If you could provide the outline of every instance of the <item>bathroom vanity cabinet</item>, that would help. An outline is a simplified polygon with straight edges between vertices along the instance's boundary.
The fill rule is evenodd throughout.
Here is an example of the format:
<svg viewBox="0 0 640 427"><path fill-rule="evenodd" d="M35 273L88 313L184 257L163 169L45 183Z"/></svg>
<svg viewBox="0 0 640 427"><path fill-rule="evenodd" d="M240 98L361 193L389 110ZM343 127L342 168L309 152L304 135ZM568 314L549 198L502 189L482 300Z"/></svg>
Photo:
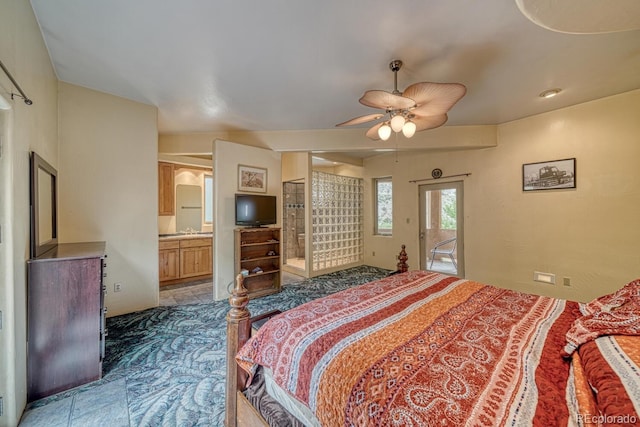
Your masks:
<svg viewBox="0 0 640 427"><path fill-rule="evenodd" d="M161 286L208 278L212 277L213 267L212 236L202 237L198 235L186 235L182 236L174 236L161 238L159 241L159 278Z"/></svg>

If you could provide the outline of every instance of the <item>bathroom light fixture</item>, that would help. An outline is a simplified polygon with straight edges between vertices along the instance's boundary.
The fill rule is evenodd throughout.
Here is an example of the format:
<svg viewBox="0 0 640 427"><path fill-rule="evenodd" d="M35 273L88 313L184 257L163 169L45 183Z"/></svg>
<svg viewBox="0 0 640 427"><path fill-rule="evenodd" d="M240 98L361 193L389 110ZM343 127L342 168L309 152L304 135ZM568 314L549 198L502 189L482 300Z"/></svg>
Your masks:
<svg viewBox="0 0 640 427"><path fill-rule="evenodd" d="M555 89L550 89L546 90L539 94L540 97L545 98L551 98L555 96L562 91L561 90L560 88L553 88Z"/></svg>

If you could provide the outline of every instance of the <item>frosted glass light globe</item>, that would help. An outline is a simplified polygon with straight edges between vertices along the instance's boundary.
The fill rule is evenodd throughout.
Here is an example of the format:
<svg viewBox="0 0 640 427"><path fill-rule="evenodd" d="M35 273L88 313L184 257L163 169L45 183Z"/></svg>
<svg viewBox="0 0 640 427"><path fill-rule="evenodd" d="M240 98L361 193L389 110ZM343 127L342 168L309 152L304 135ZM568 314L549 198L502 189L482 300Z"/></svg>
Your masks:
<svg viewBox="0 0 640 427"><path fill-rule="evenodd" d="M416 130L416 125L415 123L411 121L407 121L404 125L402 129L403 134L406 138L410 138L415 134Z"/></svg>
<svg viewBox="0 0 640 427"><path fill-rule="evenodd" d="M391 134L391 128L389 125L385 124L379 128L378 131L378 135L380 139L384 141L388 140Z"/></svg>
<svg viewBox="0 0 640 427"><path fill-rule="evenodd" d="M395 132L399 132L402 130L403 126L405 123L405 118L401 115L399 114L394 116L391 120L391 129Z"/></svg>

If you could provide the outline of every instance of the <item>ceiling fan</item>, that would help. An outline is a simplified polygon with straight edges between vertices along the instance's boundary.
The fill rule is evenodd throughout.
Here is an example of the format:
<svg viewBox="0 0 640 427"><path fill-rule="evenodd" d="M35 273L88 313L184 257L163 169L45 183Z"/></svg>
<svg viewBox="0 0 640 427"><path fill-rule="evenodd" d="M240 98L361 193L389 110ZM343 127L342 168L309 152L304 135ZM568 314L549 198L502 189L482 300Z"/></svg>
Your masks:
<svg viewBox="0 0 640 427"><path fill-rule="evenodd" d="M410 138L418 131L436 128L443 125L448 119L447 112L466 94L466 87L458 83L440 83L424 82L414 83L401 92L397 88L397 73L404 64L399 60L394 60L388 65L394 74L394 88L393 92L381 90L367 90L359 100L361 104L374 108L383 109L385 113L377 113L360 116L336 125L337 127L355 125L381 120L366 132L366 136L374 140L382 139L386 141L390 136L392 130L397 133L402 131L406 138Z"/></svg>

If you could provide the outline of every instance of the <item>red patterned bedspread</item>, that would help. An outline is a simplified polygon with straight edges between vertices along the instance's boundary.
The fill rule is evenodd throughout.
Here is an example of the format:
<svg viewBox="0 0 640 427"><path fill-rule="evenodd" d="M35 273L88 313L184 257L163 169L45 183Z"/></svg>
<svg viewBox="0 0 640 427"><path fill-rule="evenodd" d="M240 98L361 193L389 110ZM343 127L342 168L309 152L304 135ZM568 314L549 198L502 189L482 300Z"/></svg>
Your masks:
<svg viewBox="0 0 640 427"><path fill-rule="evenodd" d="M424 271L411 271L346 290L300 306L273 318L242 348L237 357L239 365L251 372L259 364L269 367L277 384L301 402L308 406L323 426L369 425L390 426L468 425L473 426L524 425L556 426L574 424L580 411L575 389L574 373L569 359L561 357L567 330L580 314L577 303L525 294Z"/></svg>

